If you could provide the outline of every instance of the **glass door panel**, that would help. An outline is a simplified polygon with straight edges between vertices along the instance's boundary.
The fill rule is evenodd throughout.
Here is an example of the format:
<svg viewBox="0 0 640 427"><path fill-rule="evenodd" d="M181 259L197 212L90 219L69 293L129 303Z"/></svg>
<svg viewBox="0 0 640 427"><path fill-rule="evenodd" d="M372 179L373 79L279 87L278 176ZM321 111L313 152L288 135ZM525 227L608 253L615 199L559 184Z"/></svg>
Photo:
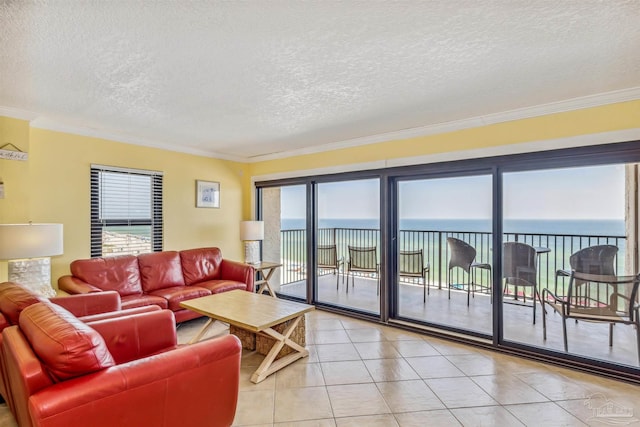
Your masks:
<svg viewBox="0 0 640 427"><path fill-rule="evenodd" d="M381 278L379 269L380 257L380 195L379 179L356 180L317 184L318 225L317 236L317 257L318 261L317 282L317 301L370 313L380 314L380 300L379 287Z"/></svg>
<svg viewBox="0 0 640 427"><path fill-rule="evenodd" d="M637 191L634 165L608 165L507 173L503 175L504 206L503 241L503 299L504 339L564 352L565 323L568 352L582 356L613 362L638 366L638 353L635 327L618 323L613 329L612 346L609 346L609 323L568 319L564 323L562 314L554 309L571 295L585 313L605 309L615 296L622 294L623 286L611 286L570 280L571 270L595 274L634 274L633 250L628 243L637 240L633 237L636 221L635 195ZM543 329L542 301L546 301L546 339ZM618 308L623 310L625 306L622 298Z"/></svg>
<svg viewBox="0 0 640 427"><path fill-rule="evenodd" d="M398 185L398 229L397 236L398 275L396 279L398 311L398 317L491 335L492 326L491 281L492 238L491 227L492 205L492 175L478 175L461 177L424 179L400 181Z"/></svg>

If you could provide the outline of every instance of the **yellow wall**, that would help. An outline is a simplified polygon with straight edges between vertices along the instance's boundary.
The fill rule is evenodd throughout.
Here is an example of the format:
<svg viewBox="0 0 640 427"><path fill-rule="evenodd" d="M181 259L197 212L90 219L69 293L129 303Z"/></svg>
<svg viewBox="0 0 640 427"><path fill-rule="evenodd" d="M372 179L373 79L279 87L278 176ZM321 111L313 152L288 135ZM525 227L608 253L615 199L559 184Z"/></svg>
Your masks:
<svg viewBox="0 0 640 427"><path fill-rule="evenodd" d="M446 133L385 142L269 161L257 162L250 165L250 175L257 176L337 166L427 155L508 145L526 142L538 141L627 129L640 128L640 100L602 106L501 123Z"/></svg>
<svg viewBox="0 0 640 427"><path fill-rule="evenodd" d="M239 220L251 218L253 213L251 177L296 171L491 147L634 128L640 128L640 100L638 100L439 134L374 144L276 160L245 164L114 142L101 139L31 128L28 121L0 117L0 145L10 142L30 154L27 162L0 160L0 177L5 183L5 198L0 200L0 223L23 222L60 222L64 224L65 254L52 259L52 275L54 283L60 275L66 274L70 262L75 259L89 257L89 167L91 163L164 171L164 247L168 250L214 245L220 247L227 258L242 259L242 248L239 239ZM221 209L195 209L195 179L219 181L221 185ZM3 273L0 265L0 281Z"/></svg>
<svg viewBox="0 0 640 427"><path fill-rule="evenodd" d="M27 163L0 159L0 176L5 181L6 199L0 199L0 223L21 222L51 222L64 224L64 255L52 258L52 279L55 285L59 276L67 272L71 260L90 257L90 164L96 164L164 171L164 249L171 250L208 246L219 246L226 258L242 260L242 245L239 239L239 223L243 216L243 186L247 173L245 164L145 147L29 127L28 122L0 117L1 141L12 142L30 155ZM221 209L195 208L195 179L221 182Z"/></svg>
<svg viewBox="0 0 640 427"><path fill-rule="evenodd" d="M28 190L29 172L31 164L29 161L23 161L0 159L0 181L4 182L5 199L0 199L0 223L12 223L19 222L28 215ZM25 152L29 153L29 122L27 121L0 117L0 146L10 143ZM5 149L13 149L13 147L8 147Z"/></svg>

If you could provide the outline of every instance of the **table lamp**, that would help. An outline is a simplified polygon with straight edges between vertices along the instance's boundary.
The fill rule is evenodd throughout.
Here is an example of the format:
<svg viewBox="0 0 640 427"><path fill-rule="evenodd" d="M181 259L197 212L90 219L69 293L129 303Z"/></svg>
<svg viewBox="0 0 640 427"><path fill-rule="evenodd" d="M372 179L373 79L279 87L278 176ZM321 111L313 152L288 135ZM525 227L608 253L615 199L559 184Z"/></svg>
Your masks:
<svg viewBox="0 0 640 427"><path fill-rule="evenodd" d="M242 221L240 229L240 239L245 242L245 262L249 264L257 264L261 262L260 257L260 247L259 242L264 239L264 221Z"/></svg>
<svg viewBox="0 0 640 427"><path fill-rule="evenodd" d="M28 224L0 224L0 260L8 260L8 280L15 282L42 296L49 297L55 296L56 292L51 285L51 256L61 255L63 251L63 224Z"/></svg>

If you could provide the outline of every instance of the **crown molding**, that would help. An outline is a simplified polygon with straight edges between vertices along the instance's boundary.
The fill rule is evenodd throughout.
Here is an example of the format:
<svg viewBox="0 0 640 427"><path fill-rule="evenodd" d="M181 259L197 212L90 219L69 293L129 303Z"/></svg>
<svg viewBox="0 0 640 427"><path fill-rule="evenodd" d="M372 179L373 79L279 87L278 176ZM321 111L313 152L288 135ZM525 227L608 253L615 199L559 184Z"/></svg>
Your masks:
<svg viewBox="0 0 640 427"><path fill-rule="evenodd" d="M43 117L39 117L31 121L31 127L36 128L85 136L103 139L111 141L135 145L200 156L246 163L246 159L235 156L187 147L180 146L175 144L159 142L137 137L94 129L66 125Z"/></svg>
<svg viewBox="0 0 640 427"><path fill-rule="evenodd" d="M36 113L10 107L0 106L0 116L4 116L29 121L32 127L37 128L109 140L124 143L213 158L244 163L255 163L354 147L377 143L445 133L506 122L577 110L640 99L640 87L630 88L529 107L454 121L383 133L304 148L259 156L249 157L236 156L207 150L198 149L160 141L156 141L108 131L64 124Z"/></svg>
<svg viewBox="0 0 640 427"><path fill-rule="evenodd" d="M328 167L252 176L251 179L252 183L265 181L323 175L348 172L427 164L487 157L546 151L558 149L595 145L619 143L640 140L640 128L632 128L623 130L574 136L562 138L535 141L476 149L449 152L420 156L381 160L373 162L357 163Z"/></svg>
<svg viewBox="0 0 640 427"><path fill-rule="evenodd" d="M326 144L295 150L248 158L248 162L252 163L323 152L377 143L445 133L506 122L577 110L640 99L640 87L626 89L592 95L541 105L523 108L454 121L384 133Z"/></svg>
<svg viewBox="0 0 640 427"><path fill-rule="evenodd" d="M189 147L185 147L169 143L158 142L143 138L135 137L128 135L85 127L68 125L60 122L32 112L9 107L0 106L0 117L7 117L29 121L32 128L48 130L82 136L92 137L122 143L160 149L170 151L218 159L227 160L244 163L248 160L244 158L205 150L201 150Z"/></svg>
<svg viewBox="0 0 640 427"><path fill-rule="evenodd" d="M580 147L605 144L610 144L640 140L640 128L628 129L560 138L534 141L468 150L394 159L386 160L386 167L394 167L433 163L489 157L547 151L559 149Z"/></svg>
<svg viewBox="0 0 640 427"><path fill-rule="evenodd" d="M38 115L32 112L24 110L8 107L0 106L0 117L8 117L23 120L30 121L36 118Z"/></svg>
<svg viewBox="0 0 640 427"><path fill-rule="evenodd" d="M382 169L388 167L388 160L378 160L380 161L375 161L360 163L353 163L342 165L310 169L299 170L287 172L282 172L270 174L252 176L251 179L252 183L263 181L269 181L283 179L325 175L342 173L369 170L373 170Z"/></svg>

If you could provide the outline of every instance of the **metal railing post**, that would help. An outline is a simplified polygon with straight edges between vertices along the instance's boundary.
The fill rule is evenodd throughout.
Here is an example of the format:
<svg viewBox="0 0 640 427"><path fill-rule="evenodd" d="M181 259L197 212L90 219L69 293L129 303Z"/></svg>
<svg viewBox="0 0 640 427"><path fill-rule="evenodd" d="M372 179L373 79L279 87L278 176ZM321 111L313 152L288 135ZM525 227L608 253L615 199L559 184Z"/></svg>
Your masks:
<svg viewBox="0 0 640 427"><path fill-rule="evenodd" d="M442 266L443 268L442 259L442 232L439 231L437 232L438 236L438 243L439 241L438 248L438 281L439 285L438 288L442 290Z"/></svg>

